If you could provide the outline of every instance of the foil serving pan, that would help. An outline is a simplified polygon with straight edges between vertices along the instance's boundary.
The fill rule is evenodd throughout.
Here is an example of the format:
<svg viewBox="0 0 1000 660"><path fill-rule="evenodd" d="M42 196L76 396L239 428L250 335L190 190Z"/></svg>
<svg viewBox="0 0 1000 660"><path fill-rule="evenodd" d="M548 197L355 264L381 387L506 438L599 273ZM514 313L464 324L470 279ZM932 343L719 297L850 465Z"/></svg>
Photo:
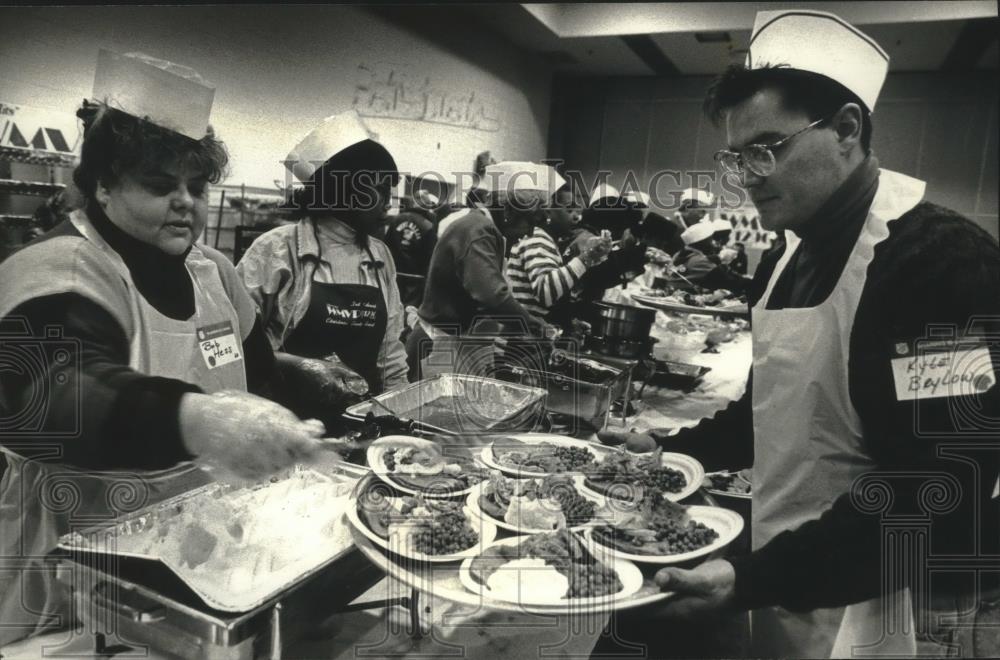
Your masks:
<svg viewBox="0 0 1000 660"><path fill-rule="evenodd" d="M458 374L440 374L374 398L382 405L378 406L366 401L348 408L344 415L355 420L363 420L369 411L379 416L389 411L402 419L412 419L419 430L449 435L489 433L500 431L531 431L543 420L547 393L545 389L483 377Z"/></svg>
<svg viewBox="0 0 1000 660"><path fill-rule="evenodd" d="M243 487L233 484L211 483L111 520L61 536L58 547L75 555L80 553L138 558L162 563L210 607L225 612L247 612L274 598L353 550L353 544L344 514L358 475L348 470L297 466L266 483ZM276 548L282 524L298 525L302 542ZM306 519L284 510L315 503L316 519ZM293 496L308 486L313 499L296 503ZM219 520L214 514L236 511L241 503L243 516L237 515Z"/></svg>

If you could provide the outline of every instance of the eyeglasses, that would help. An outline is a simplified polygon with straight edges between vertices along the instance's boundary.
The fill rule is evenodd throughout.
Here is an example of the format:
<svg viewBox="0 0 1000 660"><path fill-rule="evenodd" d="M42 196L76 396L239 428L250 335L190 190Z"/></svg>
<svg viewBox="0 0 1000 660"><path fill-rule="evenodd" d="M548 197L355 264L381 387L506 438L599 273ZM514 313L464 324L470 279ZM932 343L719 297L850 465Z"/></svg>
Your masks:
<svg viewBox="0 0 1000 660"><path fill-rule="evenodd" d="M726 172L737 175L742 175L746 169L761 177L770 176L775 171L776 165L775 151L785 146L794 138L830 119L824 118L816 121L796 132L773 143L765 145L757 144L748 145L737 152L726 150L718 150L714 156L715 160L720 163Z"/></svg>

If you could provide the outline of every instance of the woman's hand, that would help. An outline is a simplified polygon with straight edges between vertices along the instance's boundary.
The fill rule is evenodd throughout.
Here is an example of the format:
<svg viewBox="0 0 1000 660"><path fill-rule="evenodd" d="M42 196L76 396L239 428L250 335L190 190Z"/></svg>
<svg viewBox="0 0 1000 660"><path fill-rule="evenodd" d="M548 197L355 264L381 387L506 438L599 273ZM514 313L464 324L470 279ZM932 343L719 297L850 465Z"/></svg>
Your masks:
<svg viewBox="0 0 1000 660"><path fill-rule="evenodd" d="M605 261L612 248L612 240L608 237L603 237L593 236L586 239L580 253L580 257L586 267L591 268Z"/></svg>
<svg viewBox="0 0 1000 660"><path fill-rule="evenodd" d="M187 450L196 457L197 461L211 467L217 467L247 479L260 479L312 457L319 445L317 441L326 432L323 424L315 420L302 421L286 408L269 400L245 392L228 390L209 395L188 393L182 397L180 407L180 424L181 436Z"/></svg>

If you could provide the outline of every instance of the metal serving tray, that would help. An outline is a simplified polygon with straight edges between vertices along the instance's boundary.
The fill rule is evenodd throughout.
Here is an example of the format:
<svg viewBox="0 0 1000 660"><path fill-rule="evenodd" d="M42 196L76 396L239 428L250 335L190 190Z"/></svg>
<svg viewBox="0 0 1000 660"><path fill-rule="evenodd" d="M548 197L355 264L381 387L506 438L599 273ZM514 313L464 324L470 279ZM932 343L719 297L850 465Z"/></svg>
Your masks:
<svg viewBox="0 0 1000 660"><path fill-rule="evenodd" d="M489 433L500 431L530 431L543 420L547 393L545 389L481 377L457 374L442 374L411 384L398 390L374 397L385 409L368 402L358 404L347 409L344 416L356 420L363 420L369 411L379 415L391 411L400 418L413 420L419 430L449 435Z"/></svg>
<svg viewBox="0 0 1000 660"><path fill-rule="evenodd" d="M201 512L197 507L243 498L248 502L268 489L293 488L298 485L287 481L309 479L329 497L322 504L343 502L345 511L357 474L341 468L324 468L322 472L313 468L298 466L268 483L246 487L217 483L209 484L110 521L72 532L60 538L58 548L75 553L143 559L163 564L211 608L225 612L248 612L300 582L349 552L353 548L343 511L333 511L322 520L304 521L303 533L319 534L324 542L313 545L303 543L289 550L277 567L258 565L262 560L260 549L267 545L272 525L283 521L249 517L251 528L249 535L257 543L250 545L226 534L216 533L210 554L215 552L220 564L203 563L193 567L171 551L161 557L161 550L187 548L191 541L190 527L183 526L180 517L188 511ZM322 531L306 526L310 523L323 525ZM151 543L154 537L168 539L161 544ZM146 545L135 541L141 537Z"/></svg>

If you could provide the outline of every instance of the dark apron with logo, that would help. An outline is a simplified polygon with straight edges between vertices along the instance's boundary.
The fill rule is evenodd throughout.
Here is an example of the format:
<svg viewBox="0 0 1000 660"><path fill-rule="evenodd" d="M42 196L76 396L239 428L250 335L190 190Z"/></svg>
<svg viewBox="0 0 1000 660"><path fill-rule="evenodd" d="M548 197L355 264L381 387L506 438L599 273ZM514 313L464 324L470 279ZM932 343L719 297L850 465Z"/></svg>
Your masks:
<svg viewBox="0 0 1000 660"><path fill-rule="evenodd" d="M376 273L377 286L358 284L330 284L311 281L310 302L306 313L285 341L282 350L304 357L321 359L335 353L344 364L365 378L372 393L382 392L382 375L378 367L378 358L387 328L387 310L378 273ZM377 268L381 265L369 251L370 267Z"/></svg>

